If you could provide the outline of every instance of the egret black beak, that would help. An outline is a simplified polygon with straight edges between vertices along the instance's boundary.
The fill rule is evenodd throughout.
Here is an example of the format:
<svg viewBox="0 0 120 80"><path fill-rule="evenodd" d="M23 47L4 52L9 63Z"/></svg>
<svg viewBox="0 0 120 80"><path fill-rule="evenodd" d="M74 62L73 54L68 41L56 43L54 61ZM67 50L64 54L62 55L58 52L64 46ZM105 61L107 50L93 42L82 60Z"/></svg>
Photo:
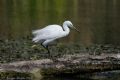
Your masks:
<svg viewBox="0 0 120 80"><path fill-rule="evenodd" d="M75 30L80 33L80 31L74 27Z"/></svg>

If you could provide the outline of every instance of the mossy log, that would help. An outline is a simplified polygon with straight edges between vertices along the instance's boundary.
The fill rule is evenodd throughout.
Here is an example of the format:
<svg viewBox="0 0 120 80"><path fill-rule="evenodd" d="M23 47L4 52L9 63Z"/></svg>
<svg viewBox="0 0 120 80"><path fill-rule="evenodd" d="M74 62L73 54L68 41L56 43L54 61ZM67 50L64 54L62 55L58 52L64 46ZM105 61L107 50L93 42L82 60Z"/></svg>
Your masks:
<svg viewBox="0 0 120 80"><path fill-rule="evenodd" d="M35 71L39 71L40 75L55 75L64 74L68 75L66 74L70 74L74 75L73 74L95 72L102 71L115 70L119 70L120 68L120 61L119 54L111 54L96 56L86 54L82 55L83 54L79 55L81 54L77 55L79 54L75 55L67 55L61 58L57 58L56 61L54 61L50 59L44 59L32 61L22 61L10 63L2 64L0 64L0 72L14 71L15 72L21 72L34 73Z"/></svg>

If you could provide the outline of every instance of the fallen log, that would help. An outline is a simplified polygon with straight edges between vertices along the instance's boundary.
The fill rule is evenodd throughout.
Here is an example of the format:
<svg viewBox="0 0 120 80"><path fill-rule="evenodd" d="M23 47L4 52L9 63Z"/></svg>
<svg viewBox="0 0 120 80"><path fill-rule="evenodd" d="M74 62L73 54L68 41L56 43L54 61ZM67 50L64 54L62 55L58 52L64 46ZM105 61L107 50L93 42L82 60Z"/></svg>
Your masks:
<svg viewBox="0 0 120 80"><path fill-rule="evenodd" d="M99 55L95 56L86 54L82 55L84 54L78 54L76 55L67 55L61 58L57 58L56 61L49 59L44 59L32 61L22 61L10 63L2 64L0 64L0 72L6 72L11 71L25 73L23 72L28 73L34 73L35 71L39 71L40 75L57 75L64 74L68 75L66 74L70 74L74 75L72 74L88 73L103 71L114 70L120 70L120 59L119 54L113 54Z"/></svg>

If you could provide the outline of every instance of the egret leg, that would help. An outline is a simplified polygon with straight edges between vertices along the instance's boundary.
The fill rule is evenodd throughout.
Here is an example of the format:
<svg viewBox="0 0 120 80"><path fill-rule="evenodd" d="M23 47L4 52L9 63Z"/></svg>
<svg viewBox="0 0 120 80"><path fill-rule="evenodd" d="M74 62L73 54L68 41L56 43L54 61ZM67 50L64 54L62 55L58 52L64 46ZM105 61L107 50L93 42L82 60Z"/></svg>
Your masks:
<svg viewBox="0 0 120 80"><path fill-rule="evenodd" d="M51 59L52 57L50 53L49 47L47 46L46 48L50 57Z"/></svg>
<svg viewBox="0 0 120 80"><path fill-rule="evenodd" d="M54 56L51 55L48 45L46 48L48 52L50 59L54 61L55 62L59 61L57 60L56 59Z"/></svg>
<svg viewBox="0 0 120 80"><path fill-rule="evenodd" d="M48 50L48 55L49 53L50 59L51 59L55 62L59 62L58 61L54 56L51 55L48 45L46 49Z"/></svg>
<svg viewBox="0 0 120 80"><path fill-rule="evenodd" d="M49 46L44 46L41 42L41 44L48 52L49 57L52 58L50 52L49 48L47 47Z"/></svg>
<svg viewBox="0 0 120 80"><path fill-rule="evenodd" d="M46 46L42 45L42 42L41 44L48 52L48 54L50 58L51 59L55 62L57 62L57 60L51 55L48 45Z"/></svg>

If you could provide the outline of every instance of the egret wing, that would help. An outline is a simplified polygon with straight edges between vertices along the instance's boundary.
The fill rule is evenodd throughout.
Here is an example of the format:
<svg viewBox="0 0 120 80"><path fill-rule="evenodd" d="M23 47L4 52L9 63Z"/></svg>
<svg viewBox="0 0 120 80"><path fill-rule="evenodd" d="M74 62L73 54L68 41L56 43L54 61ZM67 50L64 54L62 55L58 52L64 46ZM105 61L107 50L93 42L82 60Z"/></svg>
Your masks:
<svg viewBox="0 0 120 80"><path fill-rule="evenodd" d="M61 28L59 25L49 25L45 27L46 28L35 30L33 30L32 33L34 36L44 34L47 32L51 32L55 30L57 30Z"/></svg>
<svg viewBox="0 0 120 80"><path fill-rule="evenodd" d="M34 42L40 42L38 41L45 39L43 40L48 39L54 39L58 37L60 35L61 31L63 31L61 26L57 25L50 25L42 29L36 30L32 32L35 37L33 39Z"/></svg>

